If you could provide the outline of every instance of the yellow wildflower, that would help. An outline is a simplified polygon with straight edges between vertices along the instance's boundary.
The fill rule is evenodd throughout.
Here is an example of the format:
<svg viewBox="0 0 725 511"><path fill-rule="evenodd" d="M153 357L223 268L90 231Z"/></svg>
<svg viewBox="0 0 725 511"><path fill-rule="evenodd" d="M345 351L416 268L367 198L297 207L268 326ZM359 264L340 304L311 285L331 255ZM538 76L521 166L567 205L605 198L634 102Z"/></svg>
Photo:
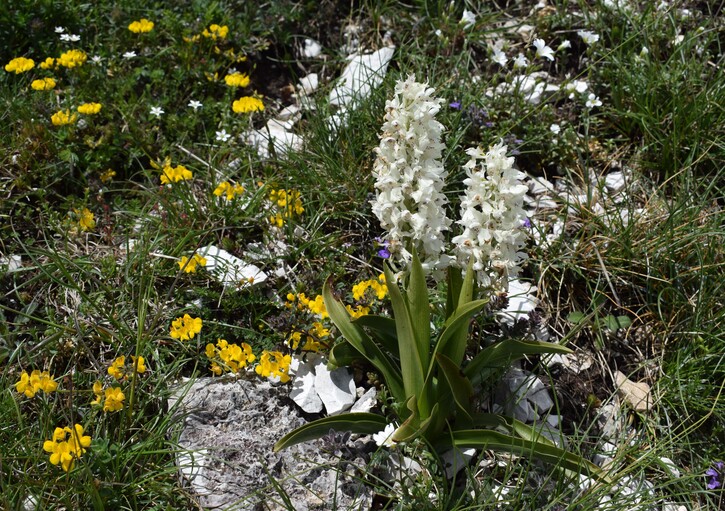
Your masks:
<svg viewBox="0 0 725 511"><path fill-rule="evenodd" d="M248 96L244 96L233 102L232 108L235 113L246 113L264 110L264 105L262 101L254 97Z"/></svg>
<svg viewBox="0 0 725 511"><path fill-rule="evenodd" d="M278 351L269 351L265 350L260 357L259 363L255 368L255 372L261 376L266 377L273 381L278 381L284 383L288 382L290 378L288 373L291 360L291 356L282 353Z"/></svg>
<svg viewBox="0 0 725 511"><path fill-rule="evenodd" d="M131 355L131 357L135 371L139 374L141 374L145 373L147 369L145 365L145 361L143 356L138 356L138 357Z"/></svg>
<svg viewBox="0 0 725 511"><path fill-rule="evenodd" d="M118 387L113 387L105 389L105 399L103 409L104 412L112 412L121 410L123 407L123 401L125 400L125 396L122 390Z"/></svg>
<svg viewBox="0 0 725 511"><path fill-rule="evenodd" d="M56 81L52 78L47 77L42 79L34 80L31 84L31 88L34 90L45 91L53 89L56 85Z"/></svg>
<svg viewBox="0 0 725 511"><path fill-rule="evenodd" d="M95 400L91 401L91 405L101 405L103 400L103 393L102 384L100 381L96 381L93 385L93 392L95 396Z"/></svg>
<svg viewBox="0 0 725 511"><path fill-rule="evenodd" d="M80 66L86 62L87 58L86 53L80 50L73 49L66 52L61 55L57 60L57 64L64 67L71 68Z"/></svg>
<svg viewBox="0 0 725 511"><path fill-rule="evenodd" d="M77 111L82 114L93 115L99 113L102 107L101 103L85 103L77 106Z"/></svg>
<svg viewBox="0 0 725 511"><path fill-rule="evenodd" d="M207 259L203 257L198 254L194 254L190 260L187 256L183 256L177 263L181 269L183 269L187 273L193 273L196 271L197 265L206 266Z"/></svg>
<svg viewBox="0 0 725 511"><path fill-rule="evenodd" d="M362 305L358 305L354 310L350 305L346 305L346 309L352 318L355 319L369 314L370 308Z"/></svg>
<svg viewBox="0 0 725 511"><path fill-rule="evenodd" d="M178 318L173 321L170 331L170 337L183 341L192 339L195 335L199 333L202 327L202 319L198 317L193 319L189 314L186 314L182 317Z"/></svg>
<svg viewBox="0 0 725 511"><path fill-rule="evenodd" d="M67 427L61 428L57 427L53 434L53 438L44 442L43 447L44 451L50 453L50 462L54 465L60 464L63 470L67 472L73 468L75 461L80 458L91 444L91 437L84 434L84 429L80 424L75 424L73 429Z"/></svg>
<svg viewBox="0 0 725 511"><path fill-rule="evenodd" d="M107 370L108 374L117 380L121 380L125 378L125 373L124 369L125 363L125 356L121 355L114 360Z"/></svg>
<svg viewBox="0 0 725 511"><path fill-rule="evenodd" d="M89 209L84 207L82 210L74 209L74 211L78 217L78 221L81 231L89 231L95 228L96 224L94 215Z"/></svg>
<svg viewBox="0 0 725 511"><path fill-rule="evenodd" d="M75 122L77 118L75 113L71 114L70 110L60 110L51 116L51 121L53 125L60 126L71 124Z"/></svg>
<svg viewBox="0 0 725 511"><path fill-rule="evenodd" d="M116 172L113 170L109 168L100 174L99 178L100 178L101 182L106 183L110 181L116 176Z"/></svg>
<svg viewBox="0 0 725 511"><path fill-rule="evenodd" d="M50 69L54 67L55 67L56 63L56 59L55 59L51 57L47 57L43 62L38 65L42 69Z"/></svg>
<svg viewBox="0 0 725 511"><path fill-rule="evenodd" d="M30 398L34 397L37 392L41 390L47 394L56 390L58 385L47 371L41 372L38 370L33 370L30 375L24 371L21 375L20 379L15 385L17 392L24 394L26 397Z"/></svg>
<svg viewBox="0 0 725 511"><path fill-rule="evenodd" d="M133 22L129 24L128 28L131 32L136 33L147 33L151 31L154 27L154 23L144 18Z"/></svg>
<svg viewBox="0 0 725 511"><path fill-rule="evenodd" d="M7 72L13 72L17 74L20 74L30 70L34 67L35 64L33 60L28 58L22 57L18 57L13 59L4 67Z"/></svg>
<svg viewBox="0 0 725 511"><path fill-rule="evenodd" d="M184 180L188 180L193 178L192 172L182 165L179 165L175 167L171 167L169 164L163 167L161 178L161 184L169 184L177 182Z"/></svg>
<svg viewBox="0 0 725 511"><path fill-rule="evenodd" d="M237 183L233 184L226 181L224 181L217 186L213 193L215 196L219 196L226 195L226 200L230 201L234 199L236 195L241 195L245 191L243 187Z"/></svg>
<svg viewBox="0 0 725 511"><path fill-rule="evenodd" d="M226 75L224 79L226 84L231 87L245 87L250 84L250 79L248 75L241 73L233 73Z"/></svg>
<svg viewBox="0 0 725 511"><path fill-rule="evenodd" d="M228 26L225 25L221 26L217 24L213 24L209 26L210 27L202 32L203 37L214 39L212 40L222 39L226 38L228 34Z"/></svg>

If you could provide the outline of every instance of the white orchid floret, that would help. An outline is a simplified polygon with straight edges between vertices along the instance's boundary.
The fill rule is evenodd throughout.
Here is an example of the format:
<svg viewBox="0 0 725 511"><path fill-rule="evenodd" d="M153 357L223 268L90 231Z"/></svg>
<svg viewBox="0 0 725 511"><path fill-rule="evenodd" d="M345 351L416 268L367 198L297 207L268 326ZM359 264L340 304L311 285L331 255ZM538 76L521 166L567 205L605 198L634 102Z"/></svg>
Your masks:
<svg viewBox="0 0 725 511"><path fill-rule="evenodd" d="M434 89L416 81L412 74L407 80L396 83L394 98L386 102L386 112L379 146L375 151L377 155L373 168L373 174L375 178L376 199L371 202L373 212L387 232L386 239L390 244L388 249L394 259L408 263L411 259L410 246L415 247L424 268L429 271L443 270L450 260L441 255L444 249L445 235L451 224L445 213L446 198L442 191L446 175L441 160L443 145L441 141L443 125L434 119L444 100L432 96Z"/></svg>
<svg viewBox="0 0 725 511"><path fill-rule="evenodd" d="M467 190L461 198L461 218L458 222L464 229L462 234L453 238L457 262L462 268L466 268L471 259L480 285L487 288L506 289L508 280L518 275L521 265L528 257L521 250L525 244L526 232L522 229L526 216L523 206L523 199L528 187L521 182L525 175L513 167L514 158L506 156L507 146L500 142L485 153L478 147L466 150L471 159L464 165L467 177L464 181Z"/></svg>

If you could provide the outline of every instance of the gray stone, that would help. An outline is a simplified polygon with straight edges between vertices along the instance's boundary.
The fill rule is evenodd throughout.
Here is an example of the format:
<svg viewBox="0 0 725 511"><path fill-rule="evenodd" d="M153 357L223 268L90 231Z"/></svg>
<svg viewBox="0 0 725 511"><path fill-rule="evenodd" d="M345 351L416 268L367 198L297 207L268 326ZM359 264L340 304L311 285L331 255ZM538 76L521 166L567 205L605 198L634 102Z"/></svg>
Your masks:
<svg viewBox="0 0 725 511"><path fill-rule="evenodd" d="M476 455L476 449L472 448L468 448L462 449L454 447L445 452L441 456L441 460L443 463L446 476L449 479L456 475L459 471L468 466L469 462Z"/></svg>
<svg viewBox="0 0 725 511"><path fill-rule="evenodd" d="M308 413L318 413L322 411L323 407L323 403L316 390L315 383L315 365L320 364L321 356L316 354L310 354L306 361L301 361L296 357L293 358L294 367L291 363L290 369L295 371L290 394L290 398L304 411Z"/></svg>
<svg viewBox="0 0 725 511"><path fill-rule="evenodd" d="M320 361L315 367L315 388L323 403L326 411L328 415L335 415L347 410L353 405L356 397L356 387L353 378L352 372L349 368L343 367L332 370L328 370L324 361Z"/></svg>
<svg viewBox="0 0 725 511"><path fill-rule="evenodd" d="M350 410L352 412L368 412L376 406L377 402L377 391L375 387L371 387L355 402Z"/></svg>
<svg viewBox="0 0 725 511"><path fill-rule="evenodd" d="M323 511L334 501L340 510L368 510L371 505L373 491L362 483L364 469L370 450L360 451L358 445L331 437L298 444L275 453L272 446L285 434L306 423L288 397L289 387L258 380L254 381L204 378L177 389L168 404L178 419L178 445L177 460L182 474L204 508L217 510L254 511L261 509L285 509L283 502L271 483L272 478L281 485L297 511Z"/></svg>
<svg viewBox="0 0 725 511"><path fill-rule="evenodd" d="M524 422L532 422L552 408L553 402L544 384L535 376L517 367L512 367L503 377L497 389L495 396L496 403L500 405L504 413Z"/></svg>

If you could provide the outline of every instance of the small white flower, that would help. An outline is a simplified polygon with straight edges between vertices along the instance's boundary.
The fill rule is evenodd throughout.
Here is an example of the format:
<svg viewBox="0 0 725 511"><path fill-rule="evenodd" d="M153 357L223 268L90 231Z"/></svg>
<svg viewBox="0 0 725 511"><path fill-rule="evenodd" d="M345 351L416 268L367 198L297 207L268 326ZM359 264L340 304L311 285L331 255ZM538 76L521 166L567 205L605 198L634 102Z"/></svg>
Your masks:
<svg viewBox="0 0 725 511"><path fill-rule="evenodd" d="M565 85L565 90L570 93L568 97L572 100L575 96L575 92L580 94L586 91L588 87L587 83L583 81L579 80L574 80Z"/></svg>
<svg viewBox="0 0 725 511"><path fill-rule="evenodd" d="M133 58L137 56L135 52L136 51L128 51L130 52L126 52L122 55L123 57L124 58L129 59Z"/></svg>
<svg viewBox="0 0 725 511"><path fill-rule="evenodd" d="M562 50L571 48L571 43L569 40L565 40L561 42L557 48L557 52Z"/></svg>
<svg viewBox="0 0 725 511"><path fill-rule="evenodd" d="M220 130L222 131L216 131L216 140L223 143L223 142L227 142L231 137L231 135L227 133L225 129Z"/></svg>
<svg viewBox="0 0 725 511"><path fill-rule="evenodd" d="M56 27L55 28L55 33L61 34L62 33L66 30L64 29L66 28L58 26Z"/></svg>
<svg viewBox="0 0 725 511"><path fill-rule="evenodd" d="M196 111L203 106L202 103L196 100L190 100L187 106L195 110Z"/></svg>
<svg viewBox="0 0 725 511"><path fill-rule="evenodd" d="M592 93L590 93L587 99L585 104L587 108L592 108L597 107L602 105L602 103L596 95Z"/></svg>
<svg viewBox="0 0 725 511"><path fill-rule="evenodd" d="M514 58L513 62L513 66L515 69L524 68L528 66L529 62L527 58L521 53L520 53Z"/></svg>
<svg viewBox="0 0 725 511"><path fill-rule="evenodd" d="M552 123L549 128L552 133L555 134L555 135L560 133L561 129L560 125L556 123Z"/></svg>
<svg viewBox="0 0 725 511"><path fill-rule="evenodd" d="M545 58L551 61L555 60L554 59L554 53L553 49L546 45L545 41L539 38L534 40L533 44L536 48L536 56L540 58Z"/></svg>
<svg viewBox="0 0 725 511"><path fill-rule="evenodd" d="M150 115L156 116L157 118L161 116L161 115L165 113L163 109L161 107L155 106L156 107L151 107L150 111Z"/></svg>
<svg viewBox="0 0 725 511"><path fill-rule="evenodd" d="M476 17L474 13L465 9L464 9L462 17L459 24L463 24L464 31L470 28L474 25L476 21Z"/></svg>
<svg viewBox="0 0 725 511"><path fill-rule="evenodd" d="M593 32L585 30L581 30L577 32L577 33L587 45L591 45L599 41L600 38L599 35Z"/></svg>
<svg viewBox="0 0 725 511"><path fill-rule="evenodd" d="M60 35L60 40L63 41L70 41L70 35L64 33Z"/></svg>
<svg viewBox="0 0 725 511"><path fill-rule="evenodd" d="M97 55L96 55L92 57L91 60L92 63L97 65L101 63L103 59L102 58L101 56Z"/></svg>
<svg viewBox="0 0 725 511"><path fill-rule="evenodd" d="M391 438L394 433L396 429L396 425L392 424L387 424L385 428L377 433L373 434L372 438L378 446L383 447L394 447L396 444Z"/></svg>
<svg viewBox="0 0 725 511"><path fill-rule="evenodd" d="M438 29L435 31L435 35L440 38L440 36L441 38L443 34L441 30L441 29Z"/></svg>
<svg viewBox="0 0 725 511"><path fill-rule="evenodd" d="M643 58L649 54L649 51L647 47L643 46L639 54L641 58Z"/></svg>
<svg viewBox="0 0 725 511"><path fill-rule="evenodd" d="M684 35L680 34L678 34L673 40L672 42L674 46L677 46L682 43L684 39Z"/></svg>
<svg viewBox="0 0 725 511"><path fill-rule="evenodd" d="M505 67L508 61L508 59L505 53L499 49L494 48L493 52L492 61L497 64L498 64L502 67Z"/></svg>

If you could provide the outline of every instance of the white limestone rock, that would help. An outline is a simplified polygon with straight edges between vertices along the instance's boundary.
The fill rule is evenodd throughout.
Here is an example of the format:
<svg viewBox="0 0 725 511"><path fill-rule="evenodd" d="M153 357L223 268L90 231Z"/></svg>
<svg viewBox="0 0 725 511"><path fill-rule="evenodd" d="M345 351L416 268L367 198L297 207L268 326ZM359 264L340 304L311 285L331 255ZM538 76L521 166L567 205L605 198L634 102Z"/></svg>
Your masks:
<svg viewBox="0 0 725 511"><path fill-rule="evenodd" d="M330 371L327 367L325 362L319 361L315 367L315 381L314 383L316 391L323 403L326 411L328 415L335 415L343 412L351 408L356 398L356 389L352 372L349 368L343 367Z"/></svg>
<svg viewBox="0 0 725 511"><path fill-rule="evenodd" d="M210 245L199 249L198 254L206 259L205 269L225 286L239 289L264 282L268 278L267 274L254 264L249 264L235 256L225 250L213 245Z"/></svg>

